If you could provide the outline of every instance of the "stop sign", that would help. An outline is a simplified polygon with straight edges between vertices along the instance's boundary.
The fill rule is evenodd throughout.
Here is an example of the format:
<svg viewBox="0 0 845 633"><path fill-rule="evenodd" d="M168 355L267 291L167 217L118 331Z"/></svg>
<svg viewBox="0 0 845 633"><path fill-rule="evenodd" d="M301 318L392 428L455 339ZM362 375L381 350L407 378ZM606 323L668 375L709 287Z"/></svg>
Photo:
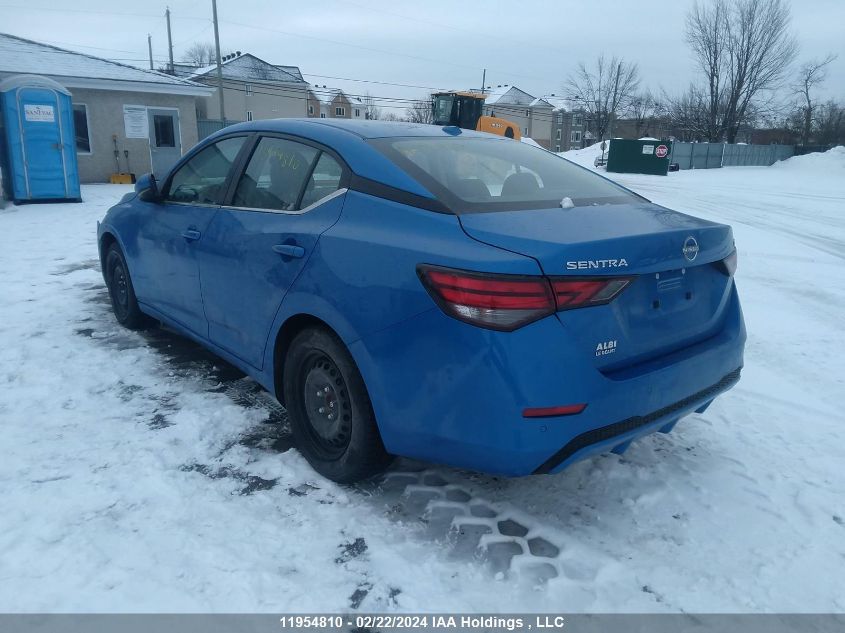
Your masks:
<svg viewBox="0 0 845 633"><path fill-rule="evenodd" d="M659 158L664 158L667 156L668 152L668 148L666 145L662 144L657 147L655 151L655 155Z"/></svg>

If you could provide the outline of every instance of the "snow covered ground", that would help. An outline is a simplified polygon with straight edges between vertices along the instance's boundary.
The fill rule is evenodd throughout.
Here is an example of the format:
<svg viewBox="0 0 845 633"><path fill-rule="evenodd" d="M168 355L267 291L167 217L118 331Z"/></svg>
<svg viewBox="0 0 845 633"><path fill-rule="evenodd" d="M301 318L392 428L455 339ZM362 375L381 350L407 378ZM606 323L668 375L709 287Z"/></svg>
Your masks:
<svg viewBox="0 0 845 633"><path fill-rule="evenodd" d="M845 151L841 150L791 160L773 167L686 171L663 177L626 175L613 177L660 204L733 225L739 252L738 282L749 332L744 379L705 413L685 419L671 435L655 435L635 443L624 456L606 455L581 463L557 475L510 480L401 461L382 483L344 488L319 478L289 444L282 408L236 370L168 331L134 334L116 326L98 268L94 223L127 188L107 185L83 187L85 202L0 209L0 491L0 611L235 611L387 610L690 612L845 612L845 415ZM591 167L595 149L566 155ZM458 532L448 530L454 512L465 514Z"/></svg>

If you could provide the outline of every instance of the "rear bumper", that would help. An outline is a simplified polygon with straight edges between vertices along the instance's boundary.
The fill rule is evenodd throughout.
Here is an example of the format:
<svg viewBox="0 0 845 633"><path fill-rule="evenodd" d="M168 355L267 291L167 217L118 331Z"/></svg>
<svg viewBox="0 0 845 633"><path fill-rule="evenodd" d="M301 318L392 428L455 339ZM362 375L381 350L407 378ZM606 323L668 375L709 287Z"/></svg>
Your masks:
<svg viewBox="0 0 845 633"><path fill-rule="evenodd" d="M510 476L559 471L575 461L603 451L625 448L632 439L660 430L668 431L680 418L702 408L738 381L746 335L736 288L732 288L721 329L709 339L610 377L600 373L583 354L583 347L553 316L510 333L487 331L450 319L437 308L351 344L350 348L366 381L385 445L393 454ZM528 419L521 417L524 408L562 405L588 403L582 414L561 417Z"/></svg>

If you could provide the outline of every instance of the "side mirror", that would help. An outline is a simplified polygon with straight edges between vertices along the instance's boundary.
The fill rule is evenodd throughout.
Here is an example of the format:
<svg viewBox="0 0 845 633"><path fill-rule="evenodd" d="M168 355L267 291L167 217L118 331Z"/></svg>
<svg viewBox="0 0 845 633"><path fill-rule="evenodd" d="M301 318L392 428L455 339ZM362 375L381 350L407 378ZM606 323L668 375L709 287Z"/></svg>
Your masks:
<svg viewBox="0 0 845 633"><path fill-rule="evenodd" d="M161 202L161 195L155 177L152 173L147 173L138 178L135 185L135 190L141 200L149 202Z"/></svg>

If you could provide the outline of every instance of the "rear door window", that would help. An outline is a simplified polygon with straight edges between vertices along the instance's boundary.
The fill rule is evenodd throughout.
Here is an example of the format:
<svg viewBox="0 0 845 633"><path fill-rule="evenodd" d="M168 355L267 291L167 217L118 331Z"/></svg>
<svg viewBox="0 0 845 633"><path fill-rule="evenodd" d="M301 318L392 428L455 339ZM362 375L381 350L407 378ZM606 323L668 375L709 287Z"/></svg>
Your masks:
<svg viewBox="0 0 845 633"><path fill-rule="evenodd" d="M287 211L297 210L301 208L300 202L306 183L310 181L314 164L321 151L313 147L285 139L269 137L262 137L257 145L239 182L232 202L233 206L260 209Z"/></svg>
<svg viewBox="0 0 845 633"><path fill-rule="evenodd" d="M305 208L332 194L340 188L343 172L341 165L330 155L324 152L320 156L307 183L300 207Z"/></svg>

